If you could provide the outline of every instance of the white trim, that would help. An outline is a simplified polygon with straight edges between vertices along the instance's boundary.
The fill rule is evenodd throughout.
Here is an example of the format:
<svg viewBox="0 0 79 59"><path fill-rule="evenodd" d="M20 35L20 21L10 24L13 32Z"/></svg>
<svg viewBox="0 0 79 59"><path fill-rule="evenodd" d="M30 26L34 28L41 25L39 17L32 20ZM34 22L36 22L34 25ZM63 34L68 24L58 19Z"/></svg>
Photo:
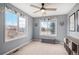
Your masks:
<svg viewBox="0 0 79 59"><path fill-rule="evenodd" d="M4 55L6 55L18 49L19 49L25 45L30 43L32 40L31 40L27 42L23 44L22 44L19 46L3 54Z"/></svg>

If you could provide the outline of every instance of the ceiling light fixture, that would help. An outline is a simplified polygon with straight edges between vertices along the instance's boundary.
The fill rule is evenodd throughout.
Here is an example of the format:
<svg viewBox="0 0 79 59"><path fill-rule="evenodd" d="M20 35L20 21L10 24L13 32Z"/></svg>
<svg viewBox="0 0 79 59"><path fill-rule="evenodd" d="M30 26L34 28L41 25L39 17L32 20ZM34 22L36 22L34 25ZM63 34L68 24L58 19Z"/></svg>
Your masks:
<svg viewBox="0 0 79 59"><path fill-rule="evenodd" d="M43 13L46 11L43 9L40 11Z"/></svg>
<svg viewBox="0 0 79 59"><path fill-rule="evenodd" d="M47 10L48 11L56 11L56 8L47 8L45 7L45 3L41 3L41 7L33 5L30 5L33 7L38 9L40 9L34 12L35 13L36 13L40 11L43 13Z"/></svg>

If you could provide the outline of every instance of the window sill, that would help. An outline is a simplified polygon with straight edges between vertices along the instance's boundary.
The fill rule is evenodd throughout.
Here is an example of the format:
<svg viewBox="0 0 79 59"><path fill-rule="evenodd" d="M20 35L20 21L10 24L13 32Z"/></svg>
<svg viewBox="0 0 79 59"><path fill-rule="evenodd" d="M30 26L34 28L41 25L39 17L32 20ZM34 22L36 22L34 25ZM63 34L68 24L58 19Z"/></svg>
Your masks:
<svg viewBox="0 0 79 59"><path fill-rule="evenodd" d="M22 35L24 36L19 36L12 39L6 39L5 42L8 42L19 39L26 37L26 35Z"/></svg>
<svg viewBox="0 0 79 59"><path fill-rule="evenodd" d="M49 37L53 36L57 36L57 34L50 35L46 35L40 34L40 36L51 36Z"/></svg>

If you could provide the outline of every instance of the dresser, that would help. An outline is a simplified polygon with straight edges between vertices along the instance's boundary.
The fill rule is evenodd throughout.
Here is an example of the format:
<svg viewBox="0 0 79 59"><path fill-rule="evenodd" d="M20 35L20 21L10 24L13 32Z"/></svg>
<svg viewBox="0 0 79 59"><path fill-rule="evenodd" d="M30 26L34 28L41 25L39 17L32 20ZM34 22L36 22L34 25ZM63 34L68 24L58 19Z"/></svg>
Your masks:
<svg viewBox="0 0 79 59"><path fill-rule="evenodd" d="M69 55L79 55L79 39L78 38L70 37L72 36L67 36L64 40L64 46Z"/></svg>

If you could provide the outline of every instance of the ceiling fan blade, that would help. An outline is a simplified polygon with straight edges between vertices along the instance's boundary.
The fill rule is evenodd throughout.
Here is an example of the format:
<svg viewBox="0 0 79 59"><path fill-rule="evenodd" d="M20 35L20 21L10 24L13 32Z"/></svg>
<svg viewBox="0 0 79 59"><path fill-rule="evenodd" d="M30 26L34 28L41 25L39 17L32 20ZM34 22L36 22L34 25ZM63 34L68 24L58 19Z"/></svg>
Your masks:
<svg viewBox="0 0 79 59"><path fill-rule="evenodd" d="M33 13L36 13L40 11L41 10L38 10Z"/></svg>
<svg viewBox="0 0 79 59"><path fill-rule="evenodd" d="M40 7L39 6L31 5L32 7L40 9Z"/></svg>
<svg viewBox="0 0 79 59"><path fill-rule="evenodd" d="M54 11L56 11L56 8L45 8L45 10Z"/></svg>

